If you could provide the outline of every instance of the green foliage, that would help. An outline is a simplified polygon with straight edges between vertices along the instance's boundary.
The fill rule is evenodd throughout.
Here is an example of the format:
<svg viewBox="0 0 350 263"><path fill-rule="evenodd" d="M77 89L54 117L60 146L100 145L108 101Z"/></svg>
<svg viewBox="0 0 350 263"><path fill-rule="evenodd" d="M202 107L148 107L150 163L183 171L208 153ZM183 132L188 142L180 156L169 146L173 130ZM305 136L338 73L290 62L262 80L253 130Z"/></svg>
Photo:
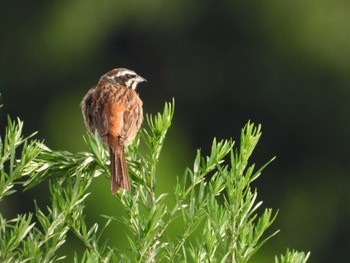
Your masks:
<svg viewBox="0 0 350 263"><path fill-rule="evenodd" d="M278 263L306 263L310 255L310 253L309 251L306 255L304 252L299 252L294 250L290 251L288 248L285 254L286 255L281 255L280 259L280 261L276 255L275 260L275 262Z"/></svg>
<svg viewBox="0 0 350 263"><path fill-rule="evenodd" d="M86 142L90 150L90 153L74 153L54 151L48 148L42 143L22 135L23 122L19 120L13 122L9 119L3 142L0 140L1 173L0 184L0 200L7 196L15 193L14 185L19 184L27 190L49 178L51 204L44 210L35 203L35 213L20 215L13 219L7 220L0 213L0 262L54 262L65 258L60 248L66 242L68 230L85 245L85 251L80 259L75 254L74 262L248 262L266 241L279 231L265 234L277 216L271 209L258 210L263 203L257 201L257 190L251 188L251 183L257 179L267 164L256 170L254 164L249 164L249 159L261 135L260 127L249 122L242 130L239 149L234 149L234 142L230 140L213 141L210 156L203 156L198 149L193 168L187 168L174 187L174 193L165 193L157 189L156 178L159 158L174 112L174 102L165 104L164 111L154 116L148 115L146 119L148 125L127 149L127 155L130 173L132 177L132 189L130 193L119 191L116 196L126 212L123 217L104 216L108 222L101 227L96 223L91 226L86 225L84 211L85 201L89 194L89 186L96 176L103 174L109 176L107 152L96 135L87 137ZM107 240L102 241L101 236L108 225L116 221L122 222L129 241L129 251L120 251L110 245ZM288 251L278 262L306 262L309 254ZM172 228L176 224L181 226L173 238ZM167 201L171 198L176 201L172 206Z"/></svg>

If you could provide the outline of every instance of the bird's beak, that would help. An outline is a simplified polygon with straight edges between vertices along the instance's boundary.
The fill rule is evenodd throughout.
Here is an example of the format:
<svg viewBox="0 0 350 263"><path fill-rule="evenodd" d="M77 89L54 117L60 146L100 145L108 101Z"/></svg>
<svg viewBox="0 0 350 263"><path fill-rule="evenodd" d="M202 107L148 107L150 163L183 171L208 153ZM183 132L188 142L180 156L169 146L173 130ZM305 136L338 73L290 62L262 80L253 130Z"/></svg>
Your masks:
<svg viewBox="0 0 350 263"><path fill-rule="evenodd" d="M138 75L136 78L137 82L139 83L143 82L147 82L147 80Z"/></svg>

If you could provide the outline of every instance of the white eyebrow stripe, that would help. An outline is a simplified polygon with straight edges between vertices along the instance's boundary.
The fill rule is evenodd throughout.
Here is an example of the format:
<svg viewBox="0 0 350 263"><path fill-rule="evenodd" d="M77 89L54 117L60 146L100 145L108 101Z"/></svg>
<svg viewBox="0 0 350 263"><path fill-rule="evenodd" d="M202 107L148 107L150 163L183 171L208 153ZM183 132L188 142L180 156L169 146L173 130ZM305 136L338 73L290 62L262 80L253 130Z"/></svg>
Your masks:
<svg viewBox="0 0 350 263"><path fill-rule="evenodd" d="M136 75L136 73L132 71L128 70L125 70L118 72L116 76L118 77L128 75L126 74Z"/></svg>

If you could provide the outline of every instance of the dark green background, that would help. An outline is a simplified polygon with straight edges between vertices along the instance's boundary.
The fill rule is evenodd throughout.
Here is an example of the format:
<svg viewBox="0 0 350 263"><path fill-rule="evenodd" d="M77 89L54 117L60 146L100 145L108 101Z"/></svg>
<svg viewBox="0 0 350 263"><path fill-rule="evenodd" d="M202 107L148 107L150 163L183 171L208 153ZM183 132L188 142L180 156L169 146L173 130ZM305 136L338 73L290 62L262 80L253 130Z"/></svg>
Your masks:
<svg viewBox="0 0 350 263"><path fill-rule="evenodd" d="M138 89L144 102L145 113L154 113L161 110L165 101L176 99L175 117L162 158L158 178L158 189L172 191L172 184L194 158L196 148L201 148L205 154L208 150L213 137L238 139L240 130L249 119L263 126L263 136L252 159L260 166L276 154L277 160L270 165L256 183L263 206L281 210L273 228L282 230L253 258L254 262L272 262L274 254L283 253L287 247L312 252L310 262L345 262L350 257L349 242L349 164L350 128L349 115L350 75L350 5L348 1L304 0L276 1L190 1L186 0L122 1L91 0L51 1L0 1L0 58L1 124L2 135L6 113L24 120L26 134L39 130L37 138L43 139L51 149L78 151L87 150L81 135L85 133L79 106L81 98L97 81L100 75L113 68L121 66L131 68L149 81ZM100 219L99 214L116 214L117 204L110 194L108 180L101 177L96 180L86 210L90 220ZM45 205L47 192L45 185L23 195L19 194L0 206L9 216L33 209L32 197ZM109 231L112 244L120 248L125 241L119 227L114 225ZM79 247L79 242L73 239L66 247L66 253L72 256L67 247Z"/></svg>

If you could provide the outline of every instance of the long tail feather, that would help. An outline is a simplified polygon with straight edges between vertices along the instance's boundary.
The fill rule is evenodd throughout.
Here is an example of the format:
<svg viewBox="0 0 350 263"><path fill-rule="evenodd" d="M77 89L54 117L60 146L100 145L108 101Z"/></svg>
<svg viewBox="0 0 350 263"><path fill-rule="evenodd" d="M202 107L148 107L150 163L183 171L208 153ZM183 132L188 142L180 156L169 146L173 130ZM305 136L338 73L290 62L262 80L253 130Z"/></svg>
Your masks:
<svg viewBox="0 0 350 263"><path fill-rule="evenodd" d="M118 193L119 188L123 188L127 191L130 191L130 186L127 167L126 164L124 152L124 147L118 147L118 148L114 150L110 147L109 149L110 153L110 158L111 180L111 190L114 195L117 191Z"/></svg>

